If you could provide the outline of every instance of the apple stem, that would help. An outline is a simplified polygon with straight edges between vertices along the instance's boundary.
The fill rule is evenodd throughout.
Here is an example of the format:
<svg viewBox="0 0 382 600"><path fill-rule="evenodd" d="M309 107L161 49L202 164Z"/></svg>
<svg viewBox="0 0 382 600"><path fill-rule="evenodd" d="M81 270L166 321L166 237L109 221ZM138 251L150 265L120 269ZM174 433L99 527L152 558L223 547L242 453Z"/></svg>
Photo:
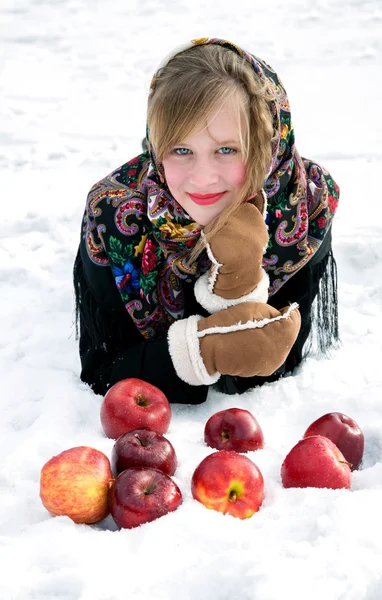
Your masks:
<svg viewBox="0 0 382 600"><path fill-rule="evenodd" d="M149 406L149 403L142 394L138 394L137 403L139 406L143 406L144 407Z"/></svg>
<svg viewBox="0 0 382 600"><path fill-rule="evenodd" d="M152 494L155 490L156 489L156 485L152 482L149 482L145 488L143 489L143 493L144 495L148 495Z"/></svg>
<svg viewBox="0 0 382 600"><path fill-rule="evenodd" d="M112 486L115 480L116 479L110 479L108 483L108 488L110 489Z"/></svg>
<svg viewBox="0 0 382 600"><path fill-rule="evenodd" d="M135 434L134 436L137 440L141 446L145 446L145 445L139 436L139 434Z"/></svg>
<svg viewBox="0 0 382 600"><path fill-rule="evenodd" d="M221 434L221 441L224 442L230 439L230 436L228 432L224 431Z"/></svg>
<svg viewBox="0 0 382 600"><path fill-rule="evenodd" d="M338 461L342 464L347 464L350 468L354 465L353 464L347 461Z"/></svg>
<svg viewBox="0 0 382 600"><path fill-rule="evenodd" d="M231 491L229 495L229 500L235 502L237 498L237 495L235 491Z"/></svg>

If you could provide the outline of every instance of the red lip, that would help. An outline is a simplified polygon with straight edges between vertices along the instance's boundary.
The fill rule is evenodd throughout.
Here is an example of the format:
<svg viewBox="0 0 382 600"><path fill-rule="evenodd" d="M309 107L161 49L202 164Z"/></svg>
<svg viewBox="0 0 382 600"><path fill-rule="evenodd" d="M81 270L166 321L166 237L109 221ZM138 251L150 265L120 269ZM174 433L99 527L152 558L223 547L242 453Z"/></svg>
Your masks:
<svg viewBox="0 0 382 600"><path fill-rule="evenodd" d="M194 194L188 193L188 194L192 200L194 202L199 205L210 205L215 203L219 201L223 196L226 192L220 192L222 193L208 194Z"/></svg>

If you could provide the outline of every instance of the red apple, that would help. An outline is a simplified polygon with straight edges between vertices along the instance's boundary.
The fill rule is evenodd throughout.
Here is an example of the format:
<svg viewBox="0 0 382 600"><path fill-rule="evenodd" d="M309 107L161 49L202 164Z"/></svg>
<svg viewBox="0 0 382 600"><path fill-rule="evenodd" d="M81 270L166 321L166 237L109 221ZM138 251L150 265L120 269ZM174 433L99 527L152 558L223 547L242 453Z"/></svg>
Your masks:
<svg viewBox="0 0 382 600"><path fill-rule="evenodd" d="M107 392L102 403L100 416L102 425L106 435L110 438L116 439L126 432L143 427L147 427L161 434L165 433L168 429L171 418L171 410L169 402L163 392L156 387L142 380L134 378L129 378L120 381L113 385Z"/></svg>
<svg viewBox="0 0 382 600"><path fill-rule="evenodd" d="M40 482L40 497L45 508L55 516L62 515L69 516L75 523L95 523L108 516L108 491L112 476L109 459L100 451L91 447L81 446L66 450L50 459L42 468Z"/></svg>
<svg viewBox="0 0 382 600"><path fill-rule="evenodd" d="M315 435L322 435L328 438L337 446L351 466L352 471L358 468L362 460L364 449L364 435L356 422L351 418L339 412L332 412L322 416L311 424L304 434L303 438Z"/></svg>
<svg viewBox="0 0 382 600"><path fill-rule="evenodd" d="M196 468L192 477L191 488L193 497L208 508L243 519L250 517L259 510L264 498L264 483L262 474L256 465L248 458L236 452L223 450L214 453L206 457Z"/></svg>
<svg viewBox="0 0 382 600"><path fill-rule="evenodd" d="M131 430L118 438L113 447L111 457L111 463L112 471L115 476L130 467L149 467L157 469L169 475L174 475L177 465L177 460L175 451L173 446L165 437L158 433L147 428Z"/></svg>
<svg viewBox="0 0 382 600"><path fill-rule="evenodd" d="M168 475L156 469L148 468L129 468L118 475L111 486L109 496L110 511L115 522L120 528L133 528L145 523L150 522L168 513L176 510L182 501L182 495L180 489Z"/></svg>
<svg viewBox="0 0 382 600"><path fill-rule="evenodd" d="M350 489L351 483L351 472L350 467L343 455L334 443L326 437L319 435L303 438L293 447L286 457L281 468L281 477L284 488L294 487L301 488L309 487L337 489L342 488Z"/></svg>
<svg viewBox="0 0 382 600"><path fill-rule="evenodd" d="M236 408L232 408L217 412L210 417L205 426L204 435L204 439L207 445L218 450L232 450L238 452L246 452L256 450L264 447L264 439L262 431L255 417L247 410Z"/></svg>

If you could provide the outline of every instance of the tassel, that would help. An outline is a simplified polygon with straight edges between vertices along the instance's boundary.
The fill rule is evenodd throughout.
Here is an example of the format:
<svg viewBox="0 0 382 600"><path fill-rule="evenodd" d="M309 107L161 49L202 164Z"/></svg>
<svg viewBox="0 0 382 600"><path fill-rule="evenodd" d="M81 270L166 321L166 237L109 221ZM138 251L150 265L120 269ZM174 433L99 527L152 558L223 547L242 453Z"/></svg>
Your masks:
<svg viewBox="0 0 382 600"><path fill-rule="evenodd" d="M105 326L110 319L106 312L96 301L89 289L87 283L84 273L83 265L80 253L80 248L78 250L73 269L73 279L75 294L75 322L76 340L79 340L79 333L81 328L81 334L85 333L90 345L94 348L105 348L105 342L110 334L109 328Z"/></svg>
<svg viewBox="0 0 382 600"><path fill-rule="evenodd" d="M338 347L340 342L338 320L338 283L337 266L331 249L320 264L317 275L319 279L318 290L312 306L312 323L311 334L304 350L304 354L313 349L317 354L330 357L330 350ZM312 291L312 284L310 288Z"/></svg>

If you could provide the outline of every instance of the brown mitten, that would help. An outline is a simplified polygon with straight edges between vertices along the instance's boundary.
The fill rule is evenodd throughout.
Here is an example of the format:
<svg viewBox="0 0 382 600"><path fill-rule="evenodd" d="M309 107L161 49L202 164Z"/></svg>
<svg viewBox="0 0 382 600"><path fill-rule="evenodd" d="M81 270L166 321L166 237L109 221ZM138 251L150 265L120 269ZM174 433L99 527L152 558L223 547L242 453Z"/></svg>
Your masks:
<svg viewBox="0 0 382 600"><path fill-rule="evenodd" d="M209 272L200 277L195 284L195 295L198 302L207 310L212 313L243 302L267 302L268 294L269 279L262 267L262 258L268 242L268 232L263 216L258 207L253 204L246 202L241 205L223 228L211 239L210 243L205 242L208 255L212 264ZM257 195L264 201L260 191ZM205 239L203 231L201 236Z"/></svg>
<svg viewBox="0 0 382 600"><path fill-rule="evenodd" d="M195 315L176 322L169 328L168 337L170 354L176 371L179 377L191 385L208 385L216 382L222 374L245 377L271 375L284 363L300 331L301 319L297 303L279 310L263 303L245 302L216 313L206 318Z"/></svg>

